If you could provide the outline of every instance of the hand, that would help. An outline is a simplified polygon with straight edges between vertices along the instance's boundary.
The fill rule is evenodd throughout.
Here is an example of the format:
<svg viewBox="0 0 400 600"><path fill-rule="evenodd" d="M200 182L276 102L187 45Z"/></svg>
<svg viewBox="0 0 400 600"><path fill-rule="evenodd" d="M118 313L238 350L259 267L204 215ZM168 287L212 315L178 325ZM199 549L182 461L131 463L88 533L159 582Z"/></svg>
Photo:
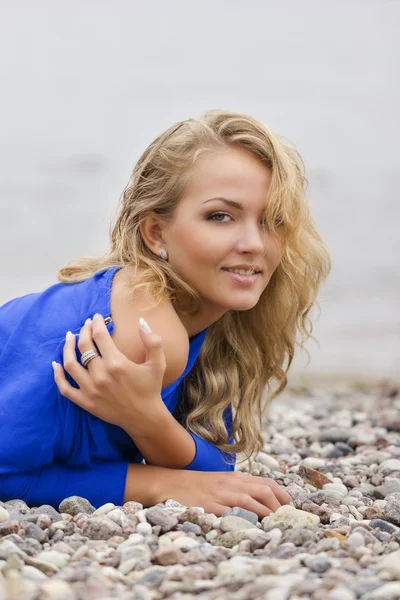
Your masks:
<svg viewBox="0 0 400 600"><path fill-rule="evenodd" d="M261 519L275 511L282 505L291 503L291 498L280 485L271 479L239 472L208 472L169 470L160 473L156 483L158 487L154 504L162 502L170 498L178 501L187 506L202 506L206 512L215 514L218 518L227 510L237 506L256 513Z"/></svg>
<svg viewBox="0 0 400 600"><path fill-rule="evenodd" d="M92 322L89 318L80 331L78 346L81 353L91 350L100 352L100 356L91 360L85 369L77 360L75 348L76 344L75 335L71 334L64 345L63 354L64 368L78 385L78 390L67 381L61 364L53 363L55 381L62 395L93 415L109 423L121 426L131 419L136 405L139 403L149 410L148 404L158 398L162 403L161 392L166 363L161 337L152 332L147 333L139 326L140 337L146 349L146 361L141 365L129 360L118 350L109 333L101 315L95 315Z"/></svg>

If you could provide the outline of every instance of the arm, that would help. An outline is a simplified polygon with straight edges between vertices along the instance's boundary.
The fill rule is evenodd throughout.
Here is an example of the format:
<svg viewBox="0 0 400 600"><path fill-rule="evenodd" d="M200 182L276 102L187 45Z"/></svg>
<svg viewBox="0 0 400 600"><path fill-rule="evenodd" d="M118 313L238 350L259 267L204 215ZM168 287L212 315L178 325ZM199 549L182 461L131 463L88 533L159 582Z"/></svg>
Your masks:
<svg viewBox="0 0 400 600"><path fill-rule="evenodd" d="M140 419L142 429L139 435L137 427L129 423L125 430L138 448L148 464L169 468L208 471L234 471L235 455L226 455L208 441L187 430L176 420L163 403L156 403L151 415L146 415L144 419ZM230 438L232 431L232 409L230 405L224 412L224 421ZM146 432L142 433L145 422ZM226 462L225 457L229 460L233 465ZM234 443L231 439L229 443Z"/></svg>
<svg viewBox="0 0 400 600"><path fill-rule="evenodd" d="M85 468L72 467L56 462L44 466L34 471L0 476L0 500L5 501L13 499L22 499L30 506L39 506L43 504L49 504L58 510L61 502L69 496L80 496L88 500L96 509L107 502L112 502L116 505L122 506L123 502L126 477L128 468L128 462L109 462L94 463L91 467Z"/></svg>
<svg viewBox="0 0 400 600"><path fill-rule="evenodd" d="M187 464L192 462L196 453L196 445L191 435L174 417L161 400L154 403L153 409L149 410L138 419L136 415L124 429L141 453L148 465L178 469L184 468ZM135 426L135 422L140 424L140 430Z"/></svg>

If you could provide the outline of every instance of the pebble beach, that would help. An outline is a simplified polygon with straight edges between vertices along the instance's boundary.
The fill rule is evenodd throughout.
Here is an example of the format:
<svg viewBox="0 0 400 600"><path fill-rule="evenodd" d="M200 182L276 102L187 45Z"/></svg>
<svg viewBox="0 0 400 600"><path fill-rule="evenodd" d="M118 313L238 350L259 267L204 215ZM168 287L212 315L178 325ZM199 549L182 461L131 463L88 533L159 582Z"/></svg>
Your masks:
<svg viewBox="0 0 400 600"><path fill-rule="evenodd" d="M400 600L400 386L389 381L376 383L340 383L291 386L270 405L264 423L264 447L250 466L246 461L237 465L236 469L271 478L283 486L292 498L293 506L286 505L260 521L254 513L235 507L219 518L199 507L186 507L171 499L147 509L135 501L120 506L108 503L96 510L85 498L74 496L63 500L57 509L47 505L29 508L21 499L0 503L0 600L95 600L117 598L121 600L201 599L224 600Z"/></svg>

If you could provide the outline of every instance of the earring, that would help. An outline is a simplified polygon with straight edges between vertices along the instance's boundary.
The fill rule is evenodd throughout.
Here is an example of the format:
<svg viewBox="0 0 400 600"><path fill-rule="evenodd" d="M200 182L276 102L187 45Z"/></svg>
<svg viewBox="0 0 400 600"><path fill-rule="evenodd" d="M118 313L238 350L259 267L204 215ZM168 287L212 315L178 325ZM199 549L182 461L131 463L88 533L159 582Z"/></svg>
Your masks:
<svg viewBox="0 0 400 600"><path fill-rule="evenodd" d="M159 253L161 257L162 258L166 260L168 259L168 255L166 250L163 247L159 252Z"/></svg>

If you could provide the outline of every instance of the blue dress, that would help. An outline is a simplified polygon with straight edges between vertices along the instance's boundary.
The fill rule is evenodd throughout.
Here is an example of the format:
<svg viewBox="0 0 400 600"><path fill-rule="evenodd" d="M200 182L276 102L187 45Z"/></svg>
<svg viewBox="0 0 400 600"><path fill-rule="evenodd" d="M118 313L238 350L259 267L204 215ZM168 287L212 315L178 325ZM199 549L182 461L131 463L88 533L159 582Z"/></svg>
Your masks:
<svg viewBox="0 0 400 600"><path fill-rule="evenodd" d="M114 328L110 308L112 277L121 267L113 267L99 272L86 281L70 284L58 283L41 292L28 294L10 301L0 307L0 500L23 499L30 507L48 503L56 508L65 497L76 495L87 498L96 508L107 502L122 506L129 463L142 463L143 457L132 440L123 429L98 418L61 395L55 383L51 363L53 359L62 365L66 331L70 330L78 335L86 319L98 312L104 316L108 330L112 335ZM225 453L190 431L196 445L195 459L184 469L204 471L232 471L235 465L226 463L227 456L233 463L236 457ZM184 372L177 380L161 391L162 400L172 414L178 401L180 383L192 368L199 353L207 331L206 329L190 338L188 361ZM232 428L232 411L230 405L223 416L230 436ZM78 387L66 371L66 378L74 387ZM81 352L76 348L78 360Z"/></svg>

